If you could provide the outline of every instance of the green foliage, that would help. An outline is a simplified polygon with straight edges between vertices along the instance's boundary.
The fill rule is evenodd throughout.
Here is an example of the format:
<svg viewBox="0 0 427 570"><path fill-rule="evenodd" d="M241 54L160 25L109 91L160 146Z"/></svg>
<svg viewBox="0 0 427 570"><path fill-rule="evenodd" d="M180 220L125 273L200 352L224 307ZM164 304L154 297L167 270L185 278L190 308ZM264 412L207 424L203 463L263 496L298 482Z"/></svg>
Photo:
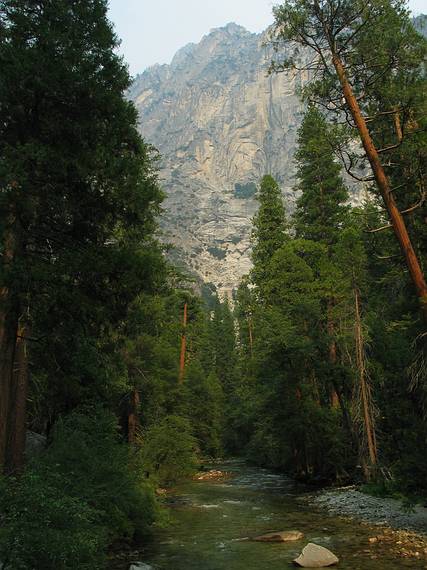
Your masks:
<svg viewBox="0 0 427 570"><path fill-rule="evenodd" d="M155 518L155 508L152 490L144 480L140 458L133 456L131 449L122 443L114 415L99 408L89 408L82 411L77 410L68 417L58 422L53 435L53 440L44 458L44 467L49 471L56 472L69 480L64 487L65 493L78 497L90 504L94 504L100 513L100 522L108 531L113 539L119 537L146 534Z"/></svg>
<svg viewBox="0 0 427 570"><path fill-rule="evenodd" d="M160 485L170 485L191 474L195 471L197 463L197 443L191 431L190 422L182 417L171 415L164 417L158 424L154 425L145 432L141 440L142 448L142 462L147 475L152 478Z"/></svg>
<svg viewBox="0 0 427 570"><path fill-rule="evenodd" d="M259 209L253 220L253 228L252 237L253 249L252 254L253 268L251 273L253 281L257 283L261 296L263 293L262 288L264 283L268 276L268 265L271 258L275 251L285 243L286 239L286 227L285 212L279 186L272 176L266 175L262 180L257 198L260 204Z"/></svg>
<svg viewBox="0 0 427 570"><path fill-rule="evenodd" d="M76 1L69 5L59 0L41 4L36 10L29 0L6 0L1 3L0 61L2 72L0 91L0 231L12 232L17 247L11 263L0 266L0 279L9 286L10 303L17 307L17 315L25 314L37 343L30 344L32 424L41 429L47 416L51 423L61 414L90 399L107 401L119 397L126 389L126 380L117 349L129 306L141 291L152 293L161 289L167 276L162 251L154 235L163 196L157 181L155 152L138 134L136 109L124 96L131 81L127 69L116 51L117 40L107 16L107 0ZM36 68L37 78L28 82Z"/></svg>
<svg viewBox="0 0 427 570"><path fill-rule="evenodd" d="M228 300L221 302L217 296L211 319L209 323L209 331L213 369L225 392L229 393L232 389L233 384L235 380L236 353L236 336L234 318L232 314Z"/></svg>
<svg viewBox="0 0 427 570"><path fill-rule="evenodd" d="M299 131L298 148L296 155L298 184L295 189L301 193L297 201L297 206L295 216L295 225L298 236L332 245L336 241L348 208L344 204L349 197L340 175L341 167L335 159L332 143L334 136L332 128L328 126L324 117L313 107L309 107Z"/></svg>
<svg viewBox="0 0 427 570"><path fill-rule="evenodd" d="M0 556L5 569L24 570L31 568L43 568L53 570L58 568L71 570L77 567L82 569L103 568L105 561L105 551L107 544L106 530L100 524L98 511L84 500L67 494L64 489L69 481L60 474L38 470L38 467L29 469L20 480L3 480L0 489L0 509L4 516L0 530Z"/></svg>
<svg viewBox="0 0 427 570"><path fill-rule="evenodd" d="M297 206L293 221L294 236L286 235L286 225L279 189L271 176L263 179L259 196L260 210L254 220L254 267L250 276L254 288L251 292L247 286L239 291L237 312L246 357L250 354L250 372L254 377L250 393L256 404L248 419L253 428L246 429L248 454L252 460L283 469L305 478L331 480L344 476L356 461L351 441L352 431L343 395L340 408L336 410L331 404L336 395L351 392L347 373L335 357L338 335L338 324L348 307L344 301L348 299L349 288L335 253L340 234L348 219L348 207L343 205L348 196L340 175L340 166L335 162L330 141L333 134L322 115L310 107L299 132L298 165ZM248 346L247 327L251 326L252 346Z"/></svg>
<svg viewBox="0 0 427 570"><path fill-rule="evenodd" d="M402 487L400 483L389 479L379 479L376 481L362 485L361 490L362 492L376 497L385 498L392 498L401 502L401 509L406 513L415 513L415 507L420 501L423 501L423 497L416 494L406 495L402 493Z"/></svg>
<svg viewBox="0 0 427 570"><path fill-rule="evenodd" d="M145 479L141 460L120 440L117 424L113 415L100 408L88 408L83 411L77 411L60 421L55 428L51 444L45 453L31 464L21 479L4 481L0 495L1 508L4 518L0 534L0 559L11 568L94 568L103 568L106 546L117 538L138 538L147 534L156 517L156 509L153 491Z"/></svg>
<svg viewBox="0 0 427 570"><path fill-rule="evenodd" d="M197 440L199 449L204 456L216 457L220 455L222 450L224 393L222 386L217 376L213 371L207 376L199 361L195 360L189 364L186 376L186 381L188 385L189 395L190 419L193 428L193 432Z"/></svg>

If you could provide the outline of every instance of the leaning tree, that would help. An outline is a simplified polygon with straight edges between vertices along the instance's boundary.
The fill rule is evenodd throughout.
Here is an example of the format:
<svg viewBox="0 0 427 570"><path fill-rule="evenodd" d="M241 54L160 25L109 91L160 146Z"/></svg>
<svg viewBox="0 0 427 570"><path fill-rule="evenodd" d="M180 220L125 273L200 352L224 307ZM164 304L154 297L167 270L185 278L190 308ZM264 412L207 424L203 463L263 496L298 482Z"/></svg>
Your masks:
<svg viewBox="0 0 427 570"><path fill-rule="evenodd" d="M359 180L375 182L384 204L388 219L387 226L394 231L423 311L424 319L427 320L427 286L423 271L421 254L408 230L407 216L413 216L416 210L420 211L425 203L425 172L422 167L422 158L416 141L424 140L425 75L422 69L427 51L427 42L416 32L401 0L288 0L274 9L275 23L272 39L278 54L271 70L278 72L289 69L309 71L310 80L304 91L309 100L333 114L360 138L364 154L358 156L342 145L338 147L347 172ZM412 175L402 174L401 161L415 160L410 150L415 147L420 159L411 168ZM373 176L361 176L361 162L368 160ZM414 199L412 203L407 203L409 197Z"/></svg>

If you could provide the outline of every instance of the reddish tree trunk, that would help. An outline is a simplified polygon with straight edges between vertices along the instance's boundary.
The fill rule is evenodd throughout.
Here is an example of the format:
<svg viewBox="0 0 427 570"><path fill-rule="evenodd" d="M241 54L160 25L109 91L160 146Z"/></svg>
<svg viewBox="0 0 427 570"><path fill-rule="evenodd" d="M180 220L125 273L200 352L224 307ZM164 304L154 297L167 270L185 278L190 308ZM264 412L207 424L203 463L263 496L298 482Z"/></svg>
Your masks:
<svg viewBox="0 0 427 570"><path fill-rule="evenodd" d="M128 419L128 442L132 444L136 443L138 432L140 426L139 417L140 396L137 389L134 389L130 396L129 408Z"/></svg>
<svg viewBox="0 0 427 570"><path fill-rule="evenodd" d="M250 352L252 358L253 356L253 330L252 319L249 315L248 320L248 326L249 336Z"/></svg>
<svg viewBox="0 0 427 570"><path fill-rule="evenodd" d="M13 372L13 364L18 323L19 311L17 305L13 300L7 284L3 283L3 285L0 289L0 473L5 468L8 444L8 433L9 411L11 404L11 387ZM9 214L7 221L7 226L4 232L3 237L4 249L2 259L2 265L3 273L7 275L8 269L13 262L16 254L17 246L15 222L15 215Z"/></svg>
<svg viewBox="0 0 427 570"><path fill-rule="evenodd" d="M363 347L363 338L360 313L359 293L356 287L355 292L355 329L356 351L356 359L359 375L360 387L360 391L366 437L371 468L375 468L377 461L377 448L373 420L372 408L369 388L366 377L366 371ZM366 473L368 480L370 477L370 471L366 469Z"/></svg>
<svg viewBox="0 0 427 570"><path fill-rule="evenodd" d="M420 302L424 318L427 322L427 286L422 269L412 244L402 215L397 206L391 189L390 184L380 160L378 152L373 142L357 101L346 75L344 67L340 58L334 53L332 60L342 88L345 99L359 133L367 157L369 161L378 187L384 202L391 224L404 256L409 272Z"/></svg>
<svg viewBox="0 0 427 570"><path fill-rule="evenodd" d="M27 342L29 331L27 323L21 321L18 328L13 360L10 406L8 420L8 429L6 461L6 472L15 474L23 471L25 459L26 421L27 398L28 386L28 349Z"/></svg>
<svg viewBox="0 0 427 570"><path fill-rule="evenodd" d="M184 379L185 367L186 345L186 336L187 314L187 303L184 304L183 323L183 331L181 339L180 363L179 370L179 383L182 384Z"/></svg>

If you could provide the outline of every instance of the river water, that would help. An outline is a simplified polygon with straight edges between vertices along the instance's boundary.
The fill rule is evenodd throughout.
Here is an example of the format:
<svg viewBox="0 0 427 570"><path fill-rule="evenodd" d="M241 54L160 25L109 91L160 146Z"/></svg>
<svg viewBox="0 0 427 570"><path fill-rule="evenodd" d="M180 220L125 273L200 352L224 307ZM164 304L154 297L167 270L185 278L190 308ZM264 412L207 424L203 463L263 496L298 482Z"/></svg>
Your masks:
<svg viewBox="0 0 427 570"><path fill-rule="evenodd" d="M368 538L375 535L375 530L371 527L330 515L310 505L303 498L304 492L285 476L262 469L250 467L238 461L214 467L233 473L227 480L188 481L177 487L170 502L171 524L165 528L156 530L152 542L145 551L142 559L157 570L281 570L291 567L291 560L296 557L308 541L330 548L340 559L339 567L343 570L401 570L405 568L426 568L425 560L394 558L386 548L382 549L377 545L370 545ZM289 543L264 543L251 541L246 538L272 531L294 530L301 530L306 537L301 541Z"/></svg>

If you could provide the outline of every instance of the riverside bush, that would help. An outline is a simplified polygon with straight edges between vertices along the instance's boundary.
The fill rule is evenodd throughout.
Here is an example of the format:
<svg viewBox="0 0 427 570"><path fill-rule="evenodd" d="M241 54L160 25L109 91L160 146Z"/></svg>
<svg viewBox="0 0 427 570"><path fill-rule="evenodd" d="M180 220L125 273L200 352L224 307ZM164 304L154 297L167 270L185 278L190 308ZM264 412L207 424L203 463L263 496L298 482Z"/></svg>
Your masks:
<svg viewBox="0 0 427 570"><path fill-rule="evenodd" d="M0 486L0 559L5 565L5 570L14 570L40 568L47 570L97 569L105 567L105 553L108 545L118 538L139 538L147 534L157 515L153 490L145 479L138 454L121 442L115 416L105 410L88 408L71 414L58 422L54 430L51 444L44 454L30 465L20 479L3 479Z"/></svg>
<svg viewBox="0 0 427 570"><path fill-rule="evenodd" d="M147 474L159 485L170 485L185 477L190 475L196 470L197 462L197 443L191 432L190 422L182 417L170 415L165 417L162 421L148 429L142 440L142 461Z"/></svg>
<svg viewBox="0 0 427 570"><path fill-rule="evenodd" d="M2 514L2 524L0 530L0 557L6 570L15 570L41 568L48 570L88 569L102 568L107 544L105 529L101 526L97 510L81 499L64 494L63 487L66 482L60 474L47 472L41 473L39 469L31 468L19 480L11 479L3 479L0 491L0 510Z"/></svg>
<svg viewBox="0 0 427 570"><path fill-rule="evenodd" d="M57 424L54 434L53 441L46 458L45 465L49 470L59 470L66 480L65 491L72 496L76 496L93 505L99 510L102 524L107 528L111 538L127 537L131 538L135 533L142 535L147 533L156 516L156 510L153 490L145 479L139 456L126 445L122 443L116 419L113 414L102 409L96 408L75 412Z"/></svg>

